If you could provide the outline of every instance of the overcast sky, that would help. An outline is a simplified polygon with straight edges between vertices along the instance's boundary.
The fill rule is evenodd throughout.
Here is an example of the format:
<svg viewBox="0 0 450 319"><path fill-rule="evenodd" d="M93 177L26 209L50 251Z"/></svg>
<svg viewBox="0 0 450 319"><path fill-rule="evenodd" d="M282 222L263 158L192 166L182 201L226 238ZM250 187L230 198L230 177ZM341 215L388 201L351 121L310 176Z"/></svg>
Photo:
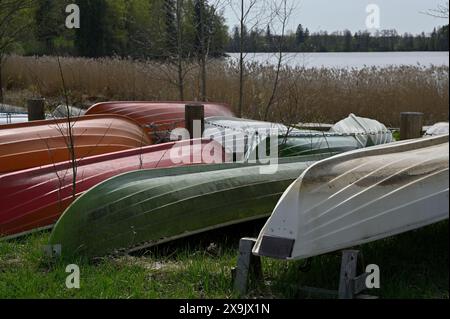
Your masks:
<svg viewBox="0 0 450 319"><path fill-rule="evenodd" d="M380 17L380 29L396 29L399 33L403 33L407 32L415 34L421 33L422 31L431 32L434 27L443 25L448 23L448 20L434 18L421 13L426 10L436 8L439 4L443 4L444 0L371 0L373 1L362 0L290 0L295 4L296 8L290 20L289 27L290 30L295 30L297 25L300 23L306 27L312 32L316 32L322 30L330 32L348 29L353 32L367 29L366 24L366 19L368 15L365 10L369 4L375 4L379 7ZM239 23L234 11L229 6L225 6L225 16L230 29Z"/></svg>

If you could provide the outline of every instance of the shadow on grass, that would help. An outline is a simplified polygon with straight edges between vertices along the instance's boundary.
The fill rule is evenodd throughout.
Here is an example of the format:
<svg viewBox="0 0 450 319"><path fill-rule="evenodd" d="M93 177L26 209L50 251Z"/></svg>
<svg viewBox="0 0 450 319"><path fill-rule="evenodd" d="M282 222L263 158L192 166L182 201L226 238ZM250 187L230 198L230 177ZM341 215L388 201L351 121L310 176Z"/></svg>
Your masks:
<svg viewBox="0 0 450 319"><path fill-rule="evenodd" d="M382 298L449 298L449 278L448 274L449 264L448 256L449 248L449 235L448 220L434 225L353 248L360 250L359 273L363 272L368 264L376 264L380 267L381 277L381 288L368 292ZM256 286L249 294L250 296L292 298L306 297L297 289L302 286L310 286L333 290L338 290L341 256L341 251L311 258L309 266L305 261L281 261L267 258L263 258L263 269L265 277L265 284ZM227 253L236 262L239 239L243 237L256 237L264 223L263 220L224 228L178 240L139 252L134 256L150 256L161 259L170 260L175 260L181 255L199 255L220 258Z"/></svg>
<svg viewBox="0 0 450 319"><path fill-rule="evenodd" d="M178 254L189 254L203 252L210 255L219 257L225 252L232 252L237 254L239 244L239 240L243 237L257 237L266 220L262 218L261 220L253 221L231 226L229 226L199 234L183 238L133 253L134 256L151 256L155 258L162 258L167 259L176 258Z"/></svg>
<svg viewBox="0 0 450 319"><path fill-rule="evenodd" d="M359 262L360 266L359 273L369 264L377 264L380 268L380 289L368 291L368 293L384 298L449 298L449 262L448 258L449 246L449 234L448 221L441 223L353 248L361 251L363 257ZM288 298L296 298L303 295L291 283L296 283L300 286L309 286L337 290L339 282L341 252L336 252L312 258L311 270L305 273L299 270L303 262L299 261L290 262L283 266L276 261L267 261L270 276L275 281L271 291Z"/></svg>

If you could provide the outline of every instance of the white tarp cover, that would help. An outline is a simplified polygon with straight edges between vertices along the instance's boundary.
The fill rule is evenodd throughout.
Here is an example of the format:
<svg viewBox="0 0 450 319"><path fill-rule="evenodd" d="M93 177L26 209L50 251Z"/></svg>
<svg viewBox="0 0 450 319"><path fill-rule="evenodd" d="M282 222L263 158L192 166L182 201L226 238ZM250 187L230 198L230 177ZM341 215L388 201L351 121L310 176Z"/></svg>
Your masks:
<svg viewBox="0 0 450 319"><path fill-rule="evenodd" d="M343 133L353 133L360 144L362 148L363 147L382 144L389 143L393 141L393 136L389 129L384 125L376 120L360 117L350 113L349 117L335 124L330 130L330 132Z"/></svg>
<svg viewBox="0 0 450 319"><path fill-rule="evenodd" d="M449 134L449 123L447 122L439 122L441 123L436 123L436 124L428 128L424 136L433 136Z"/></svg>

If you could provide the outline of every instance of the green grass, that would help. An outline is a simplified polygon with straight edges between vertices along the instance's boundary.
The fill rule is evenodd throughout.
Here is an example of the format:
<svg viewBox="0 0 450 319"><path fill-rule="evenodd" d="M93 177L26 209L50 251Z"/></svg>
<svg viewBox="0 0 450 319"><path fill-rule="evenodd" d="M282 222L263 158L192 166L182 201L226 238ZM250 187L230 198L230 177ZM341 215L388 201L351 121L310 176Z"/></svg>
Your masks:
<svg viewBox="0 0 450 319"><path fill-rule="evenodd" d="M8 242L0 242L0 298L230 298L237 297L231 290L231 269L236 263L238 242L241 237L248 235L256 235L262 223L250 223L242 226L215 231L185 239L151 249L132 256L102 259L94 263L81 260L77 263L81 271L81 289L70 290L65 287L66 265L58 260L51 260L43 255L42 247L48 241L49 233L33 235L27 238ZM363 263L368 264L373 263L379 265L381 272L381 289L369 292L382 298L449 298L449 264L448 260L449 244L448 221L398 236L359 247L363 254ZM337 289L340 264L340 253L333 253L311 259L310 271L302 272L304 261L294 262L287 262L263 258L264 284L253 285L248 297L283 298L294 298L305 297L297 288L302 285L331 289Z"/></svg>

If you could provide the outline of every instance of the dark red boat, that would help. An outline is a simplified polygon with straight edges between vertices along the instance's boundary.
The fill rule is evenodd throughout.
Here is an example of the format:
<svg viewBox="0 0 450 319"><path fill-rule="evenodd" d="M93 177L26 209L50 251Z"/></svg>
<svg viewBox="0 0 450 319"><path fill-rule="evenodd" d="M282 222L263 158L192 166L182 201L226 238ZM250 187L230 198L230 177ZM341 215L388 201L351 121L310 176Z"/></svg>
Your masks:
<svg viewBox="0 0 450 319"><path fill-rule="evenodd" d="M185 105L194 102L151 102L147 101L133 102L106 102L93 105L86 113L86 115L101 114L116 114L126 116L136 121L146 128L150 135L156 143L167 138L167 131L171 131L175 128L185 127ZM233 117L234 115L229 106L224 104L212 103L200 103L204 105L205 117L222 116Z"/></svg>
<svg viewBox="0 0 450 319"><path fill-rule="evenodd" d="M0 236L8 236L21 234L38 229L51 227L62 213L72 202L74 198L73 193L78 196L93 186L113 176L123 173L141 169L161 168L215 162L223 162L226 158L220 145L210 140L198 140L194 142L188 140L149 146L139 149L117 152L86 158L80 161L78 165L75 192L72 187L72 168L71 163L67 162L0 175Z"/></svg>

